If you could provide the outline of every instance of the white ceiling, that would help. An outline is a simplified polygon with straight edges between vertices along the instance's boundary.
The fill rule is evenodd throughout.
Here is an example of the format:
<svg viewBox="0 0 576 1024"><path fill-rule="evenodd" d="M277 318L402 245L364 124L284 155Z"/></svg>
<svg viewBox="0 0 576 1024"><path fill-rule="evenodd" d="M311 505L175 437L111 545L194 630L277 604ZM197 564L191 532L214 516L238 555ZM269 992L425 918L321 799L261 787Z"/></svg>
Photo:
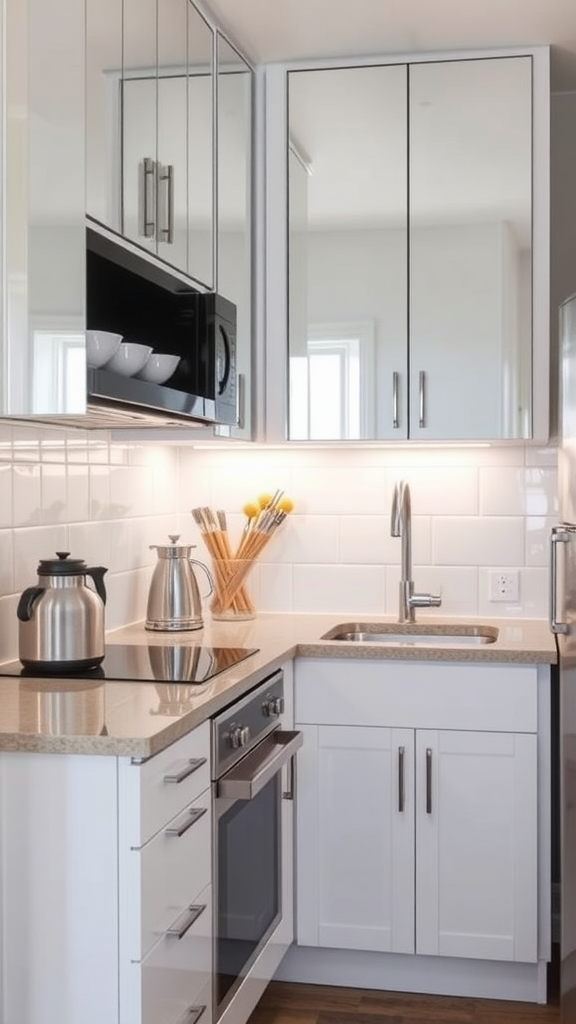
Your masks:
<svg viewBox="0 0 576 1024"><path fill-rule="evenodd" d="M548 44L552 46L552 80L555 91L576 90L576 0L208 0L208 5L224 29L255 63L328 57L423 52Z"/></svg>

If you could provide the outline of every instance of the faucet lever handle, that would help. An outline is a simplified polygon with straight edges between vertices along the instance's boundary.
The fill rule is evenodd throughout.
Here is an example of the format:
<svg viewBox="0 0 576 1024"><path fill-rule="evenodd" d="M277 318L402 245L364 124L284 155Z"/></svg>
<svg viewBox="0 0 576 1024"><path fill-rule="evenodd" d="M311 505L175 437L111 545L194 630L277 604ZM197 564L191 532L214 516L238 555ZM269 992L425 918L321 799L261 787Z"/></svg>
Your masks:
<svg viewBox="0 0 576 1024"><path fill-rule="evenodd" d="M409 599L410 606L414 608L419 607L440 607L442 603L442 598L441 594L437 595L426 593L413 593Z"/></svg>

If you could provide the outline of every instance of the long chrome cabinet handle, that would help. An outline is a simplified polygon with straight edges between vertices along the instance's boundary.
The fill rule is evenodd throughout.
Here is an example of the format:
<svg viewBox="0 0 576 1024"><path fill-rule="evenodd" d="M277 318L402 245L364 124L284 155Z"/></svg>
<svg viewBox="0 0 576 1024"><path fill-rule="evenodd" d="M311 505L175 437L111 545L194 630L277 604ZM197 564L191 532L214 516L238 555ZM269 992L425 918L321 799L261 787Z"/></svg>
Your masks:
<svg viewBox="0 0 576 1024"><path fill-rule="evenodd" d="M207 759L205 758L198 758L194 759L190 759L185 767L179 773L164 775L164 783L178 784L181 783L206 763Z"/></svg>
<svg viewBox="0 0 576 1024"><path fill-rule="evenodd" d="M426 814L432 814L432 748L426 748Z"/></svg>
<svg viewBox="0 0 576 1024"><path fill-rule="evenodd" d="M165 829L165 835L179 838L185 834L208 810L204 807L198 808L191 808L188 813L186 820L180 825L175 825Z"/></svg>
<svg viewBox="0 0 576 1024"><path fill-rule="evenodd" d="M172 164L165 167L159 166L158 178L159 188L161 183L165 183L166 195L164 210L164 226L159 226L158 241L173 245L174 237L174 168Z"/></svg>
<svg viewBox="0 0 576 1024"><path fill-rule="evenodd" d="M419 427L424 428L426 425L426 376L425 371L419 371Z"/></svg>
<svg viewBox="0 0 576 1024"><path fill-rule="evenodd" d="M566 634L570 631L567 623L558 621L557 616L557 591L558 587L557 570L557 545L560 543L569 543L571 539L576 540L576 532L573 534L569 531L563 528L553 528L550 538L550 586L549 609L549 623L551 631L558 634Z"/></svg>
<svg viewBox="0 0 576 1024"><path fill-rule="evenodd" d="M147 238L154 237L156 229L155 214L155 205L156 189L155 184L156 164L153 159L148 157L143 159L143 236Z"/></svg>
<svg viewBox="0 0 576 1024"><path fill-rule="evenodd" d="M392 404L393 428L397 430L400 426L399 417L399 378L400 376L398 372L394 371L392 375Z"/></svg>
<svg viewBox="0 0 576 1024"><path fill-rule="evenodd" d="M398 751L398 809L399 813L403 813L405 808L405 777L404 773L405 757L405 746L399 746Z"/></svg>
<svg viewBox="0 0 576 1024"><path fill-rule="evenodd" d="M192 905L187 908L190 913L183 924L180 927L176 925L173 926L166 931L166 935L179 939L182 939L195 922L206 909L206 904L202 905Z"/></svg>

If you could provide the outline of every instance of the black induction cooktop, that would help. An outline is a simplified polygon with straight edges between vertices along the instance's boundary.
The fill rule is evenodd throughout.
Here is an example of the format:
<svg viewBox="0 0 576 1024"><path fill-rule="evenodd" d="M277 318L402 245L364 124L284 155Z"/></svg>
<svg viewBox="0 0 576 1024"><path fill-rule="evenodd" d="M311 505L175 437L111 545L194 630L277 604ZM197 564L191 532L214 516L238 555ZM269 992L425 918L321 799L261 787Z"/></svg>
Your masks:
<svg viewBox="0 0 576 1024"><path fill-rule="evenodd" d="M135 645L111 644L106 646L104 661L96 668L88 671L70 673L70 678L161 682L182 681L201 684L256 653L259 648L217 647L189 644L160 645ZM0 665L0 676L36 677L49 675L49 673L22 667L20 660ZM68 676L59 670L58 677Z"/></svg>

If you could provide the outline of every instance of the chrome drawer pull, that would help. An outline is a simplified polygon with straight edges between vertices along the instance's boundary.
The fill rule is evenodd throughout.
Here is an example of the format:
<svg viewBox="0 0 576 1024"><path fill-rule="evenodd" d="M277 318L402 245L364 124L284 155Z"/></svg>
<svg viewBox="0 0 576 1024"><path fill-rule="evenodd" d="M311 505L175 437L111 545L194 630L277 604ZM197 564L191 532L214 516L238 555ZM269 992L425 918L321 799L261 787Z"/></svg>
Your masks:
<svg viewBox="0 0 576 1024"><path fill-rule="evenodd" d="M191 914L181 926L175 925L166 931L166 935L177 938L178 940L182 939L195 922L206 909L206 905L190 905L187 909Z"/></svg>
<svg viewBox="0 0 576 1024"><path fill-rule="evenodd" d="M191 808L189 812L189 816L185 822L179 826L175 825L165 829L165 833L167 836L171 836L179 838L187 832L206 812L208 808L202 807L200 808Z"/></svg>
<svg viewBox="0 0 576 1024"><path fill-rule="evenodd" d="M205 758L198 758L194 759L190 759L185 767L179 772L175 774L169 774L164 776L164 783L170 783L179 784L191 775L206 763L207 759Z"/></svg>
<svg viewBox="0 0 576 1024"><path fill-rule="evenodd" d="M205 1004L200 1006L192 1006L187 1009L184 1015L176 1024L197 1024L206 1008Z"/></svg>
<svg viewBox="0 0 576 1024"><path fill-rule="evenodd" d="M400 426L398 407L399 385L399 373L395 371L392 375L393 394L392 403L393 428L397 430Z"/></svg>
<svg viewBox="0 0 576 1024"><path fill-rule="evenodd" d="M405 808L405 793L404 770L405 746L399 746L398 751L398 809L399 813L403 813Z"/></svg>
<svg viewBox="0 0 576 1024"><path fill-rule="evenodd" d="M432 814L432 748L426 748L426 814Z"/></svg>
<svg viewBox="0 0 576 1024"><path fill-rule="evenodd" d="M143 163L143 228L142 232L145 238L154 237L156 227L155 222L155 213L150 214L150 210L154 210L153 199L150 198L154 196L155 161L150 158L144 158Z"/></svg>
<svg viewBox="0 0 576 1024"><path fill-rule="evenodd" d="M419 371L419 427L422 428L426 427L426 376L425 371Z"/></svg>

